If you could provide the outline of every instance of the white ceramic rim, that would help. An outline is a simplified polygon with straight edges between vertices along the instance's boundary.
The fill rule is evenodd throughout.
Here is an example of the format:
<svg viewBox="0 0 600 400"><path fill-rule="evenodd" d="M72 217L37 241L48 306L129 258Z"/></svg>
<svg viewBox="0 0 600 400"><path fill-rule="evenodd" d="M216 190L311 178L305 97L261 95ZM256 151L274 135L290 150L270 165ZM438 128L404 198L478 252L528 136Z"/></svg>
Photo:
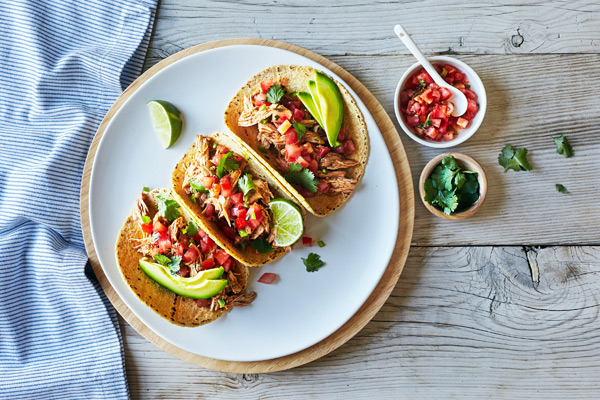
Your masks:
<svg viewBox="0 0 600 400"><path fill-rule="evenodd" d="M448 148L456 146L464 142L474 135L483 121L487 106L487 97L483 83L475 71L465 63L452 57L446 56L436 56L427 58L434 64L438 64L434 61L441 61L460 68L471 84L475 83L478 85L471 85L473 90L478 96L478 101L480 108L471 125L460 132L456 138L450 141L438 142L424 139L413 133L403 120L399 107L399 95L407 78L418 68L422 65L418 62L407 69L400 79L397 86L394 97L394 108L397 121L405 133L413 140L423 145L434 148ZM477 91L473 86L478 86Z"/></svg>

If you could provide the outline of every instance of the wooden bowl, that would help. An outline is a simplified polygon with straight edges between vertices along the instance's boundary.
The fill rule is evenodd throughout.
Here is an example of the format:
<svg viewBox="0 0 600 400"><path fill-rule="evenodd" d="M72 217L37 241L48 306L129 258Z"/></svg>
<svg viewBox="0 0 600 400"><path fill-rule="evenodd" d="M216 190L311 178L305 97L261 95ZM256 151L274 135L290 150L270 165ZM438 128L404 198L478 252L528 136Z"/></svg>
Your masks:
<svg viewBox="0 0 600 400"><path fill-rule="evenodd" d="M483 203L487 194L487 180L485 172L479 163L469 156L456 152L448 152L437 156L427 163L420 176L419 185L419 191L422 202L429 211L437 217L449 220L458 220L467 218L476 213ZM455 158L462 169L477 172L477 177L479 185L479 199L470 207L458 213L454 213L447 215L442 211L425 201L425 192L424 185L425 181L431 174L436 166L441 163L444 157L451 155Z"/></svg>

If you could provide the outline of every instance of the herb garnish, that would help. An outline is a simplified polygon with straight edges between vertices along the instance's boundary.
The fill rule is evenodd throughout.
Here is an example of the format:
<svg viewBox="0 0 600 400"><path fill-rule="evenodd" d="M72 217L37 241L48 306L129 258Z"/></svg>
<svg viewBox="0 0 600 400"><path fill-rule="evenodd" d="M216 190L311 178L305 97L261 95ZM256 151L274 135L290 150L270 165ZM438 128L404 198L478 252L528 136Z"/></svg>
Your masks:
<svg viewBox="0 0 600 400"><path fill-rule="evenodd" d="M320 240L317 242L319 247L325 247L325 242L321 240Z"/></svg>
<svg viewBox="0 0 600 400"><path fill-rule="evenodd" d="M248 195L250 191L256 189L256 186L253 181L251 175L248 173L238 179L238 187L243 191L244 195L243 197L244 201L248 201Z"/></svg>
<svg viewBox="0 0 600 400"><path fill-rule="evenodd" d="M420 129L424 129L423 130L431 126L432 125L432 121L430 119L430 115L428 115L425 122L420 124L416 126L416 128Z"/></svg>
<svg viewBox="0 0 600 400"><path fill-rule="evenodd" d="M239 168L239 165L233 156L235 154L231 151L222 156L222 157L217 168L216 173L220 180L226 173L226 171L230 172Z"/></svg>
<svg viewBox="0 0 600 400"><path fill-rule="evenodd" d="M553 139L557 147L557 151L558 153L563 155L567 158L569 158L573 156L573 150L566 136L564 134L560 136Z"/></svg>
<svg viewBox="0 0 600 400"><path fill-rule="evenodd" d="M198 231L198 226L196 222L192 220L188 223L188 225L185 232L188 236L192 237L196 235Z"/></svg>
<svg viewBox="0 0 600 400"><path fill-rule="evenodd" d="M413 97L418 95L423 92L426 88L427 86L424 80L423 79L419 79L419 85L415 90L413 94Z"/></svg>
<svg viewBox="0 0 600 400"><path fill-rule="evenodd" d="M306 126L295 121L292 122L293 127L296 132L298 142L303 137L307 130Z"/></svg>
<svg viewBox="0 0 600 400"><path fill-rule="evenodd" d="M286 174L284 176L287 181L293 184L297 184L302 186L306 190L311 193L316 193L317 187L318 182L313 173L309 170L301 167L300 163L290 163L289 168L289 172Z"/></svg>
<svg viewBox="0 0 600 400"><path fill-rule="evenodd" d="M321 268L324 264L319 255L315 253L310 253L307 258L301 258L308 272L314 272Z"/></svg>
<svg viewBox="0 0 600 400"><path fill-rule="evenodd" d="M159 214L168 220L173 221L179 217L179 213L178 208L180 207L178 203L173 199L169 198L169 194L160 194L155 197L158 199L158 210Z"/></svg>
<svg viewBox="0 0 600 400"><path fill-rule="evenodd" d="M265 254L269 253L275 249L264 239L262 238L257 238L252 242L252 246L257 252L261 254Z"/></svg>
<svg viewBox="0 0 600 400"><path fill-rule="evenodd" d="M269 88L270 89L266 92L267 102L272 103L278 103L284 95L284 91L280 85L274 85Z"/></svg>
<svg viewBox="0 0 600 400"><path fill-rule="evenodd" d="M561 184L556 184L555 186L557 191L561 193L566 194L568 193L568 191L565 186L564 186Z"/></svg>
<svg viewBox="0 0 600 400"><path fill-rule="evenodd" d="M442 209L447 215L468 207L479 199L479 185L476 172L463 170L459 166L453 156L447 156L443 160L434 170L432 174L426 179L424 184L425 194L425 200L431 204Z"/></svg>
<svg viewBox="0 0 600 400"><path fill-rule="evenodd" d="M149 187L144 186L143 188L143 192L149 192L150 191Z"/></svg>
<svg viewBox="0 0 600 400"><path fill-rule="evenodd" d="M194 192L195 193L204 193L209 191L203 186L197 183L192 179L190 179L190 186Z"/></svg>
<svg viewBox="0 0 600 400"><path fill-rule="evenodd" d="M161 254L158 254L153 258L161 264L170 268L170 273L174 275L178 272L180 268L181 256L177 256L177 255L170 258Z"/></svg>
<svg viewBox="0 0 600 400"><path fill-rule="evenodd" d="M532 167L529 163L526 157L527 153L527 148L514 149L509 143L503 149L498 157L498 161L501 166L504 167L504 173L511 169L518 171L532 170Z"/></svg>

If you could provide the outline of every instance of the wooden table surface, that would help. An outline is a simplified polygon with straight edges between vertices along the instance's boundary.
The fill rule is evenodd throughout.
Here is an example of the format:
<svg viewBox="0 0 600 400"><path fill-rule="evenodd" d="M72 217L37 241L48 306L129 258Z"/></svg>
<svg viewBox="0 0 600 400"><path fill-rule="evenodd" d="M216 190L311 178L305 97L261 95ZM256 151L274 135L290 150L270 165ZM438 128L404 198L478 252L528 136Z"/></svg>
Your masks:
<svg viewBox="0 0 600 400"><path fill-rule="evenodd" d="M133 398L367 398L589 398L600 398L600 201L600 95L600 6L597 2L571 1L489 2L426 0L416 2L318 1L227 1L161 0L145 68L178 51L203 42L226 38L251 37L281 40L307 48L331 59L357 77L377 98L393 118L393 94L400 75L415 61L392 32L395 23L402 23L427 55L449 54L467 62L481 77L488 93L488 109L483 124L474 137L452 150L468 153L482 164L489 178L488 198L479 213L465 221L445 221L433 217L417 199L413 245L404 271L390 299L362 332L331 354L299 368L269 375L218 373L188 364L154 347L121 320L130 391ZM528 148L533 171L504 173L496 158L506 143ZM443 151L427 148L410 140L397 126L408 155L415 183L426 162ZM567 134L576 154L569 160L557 154L552 136ZM566 185L569 195L556 192L555 183Z"/></svg>

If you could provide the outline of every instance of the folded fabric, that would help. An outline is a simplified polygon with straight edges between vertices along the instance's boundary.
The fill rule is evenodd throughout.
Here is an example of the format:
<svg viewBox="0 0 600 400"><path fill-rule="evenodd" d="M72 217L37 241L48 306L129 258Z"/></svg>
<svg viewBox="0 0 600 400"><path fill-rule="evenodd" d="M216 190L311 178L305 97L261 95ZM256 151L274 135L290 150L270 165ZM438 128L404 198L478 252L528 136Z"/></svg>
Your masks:
<svg viewBox="0 0 600 400"><path fill-rule="evenodd" d="M122 90L140 74L154 19L156 0L122 1L113 0L29 1L0 0L0 173L0 398L68 399L128 398L124 369L122 343L115 313L91 273L84 272L87 261L80 225L79 192L83 165L94 134L103 117Z"/></svg>

